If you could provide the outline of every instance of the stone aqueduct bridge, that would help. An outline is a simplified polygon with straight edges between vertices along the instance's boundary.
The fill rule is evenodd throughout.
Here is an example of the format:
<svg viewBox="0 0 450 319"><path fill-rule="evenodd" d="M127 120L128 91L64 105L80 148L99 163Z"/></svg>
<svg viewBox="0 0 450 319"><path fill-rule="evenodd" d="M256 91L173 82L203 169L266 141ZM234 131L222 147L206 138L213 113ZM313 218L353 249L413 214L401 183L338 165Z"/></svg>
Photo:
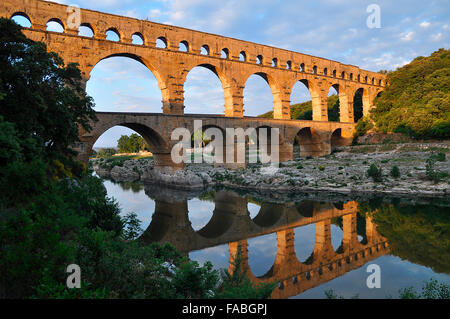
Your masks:
<svg viewBox="0 0 450 319"><path fill-rule="evenodd" d="M384 75L326 59L204 32L88 10L80 9L80 25L91 28L93 37L80 36L78 27L72 28L69 17L71 12L68 6L40 0L3 0L0 4L0 16L9 18L19 15L28 18L32 26L23 31L30 39L46 43L49 50L56 52L67 62L75 62L79 64L85 82L89 81L90 73L97 63L110 57L121 56L132 58L144 64L155 76L162 94L162 114L169 115L164 121L163 116L151 115L154 119L143 120L143 115L137 116L139 122L128 122L133 116L126 115L127 122L120 123L113 115L101 116L92 134L79 133L84 144L79 146L80 158L86 160L95 141L91 136L97 136L101 129L108 129L110 125L125 125L132 128L136 127L155 132L168 143L168 135L154 127L144 127L142 122L163 122L178 121L189 126L194 117L184 117L184 85L188 72L198 66L207 68L217 75L223 85L225 110L223 116L217 116L216 122L233 127L249 122L254 125L256 120L251 120L244 116L243 91L247 79L255 73L266 80L272 92L274 117L278 122L259 120L260 125L270 126L274 123L279 127L286 126L285 132L291 131L291 127L309 128L307 145L320 144L308 155L320 155L329 153L329 138L338 128L344 138L349 136L354 123L353 108L353 98L358 90L363 95L363 111L366 115L371 108L373 100L386 86L386 80ZM290 97L293 86L300 81L307 87L311 95L313 107L313 122L290 124ZM328 124L327 97L330 86L338 91L340 103L340 123ZM58 22L65 29L62 33L47 31L46 24L51 21ZM160 163L171 166L170 162L164 160L167 156L158 148L153 150ZM281 138L286 150L290 147L292 141L290 132ZM120 37L118 42L106 40L107 31L113 31ZM142 45L132 43L133 35L142 38ZM165 48L155 47L158 39L165 43ZM179 48L181 43L187 48L187 52L181 52ZM215 121L210 118L210 126ZM303 154L307 155L308 151L304 150Z"/></svg>
<svg viewBox="0 0 450 319"><path fill-rule="evenodd" d="M187 200L172 201L168 196L156 197L149 195L155 199L155 210L150 225L141 238L144 242L170 242L180 251L185 253L229 243L230 268L232 272L232 261L240 246L244 265L248 270L248 274L254 282L278 282L278 287L274 290L272 298L287 298L331 280L360 267L372 260L389 253L389 247L386 239L377 233L376 228L368 216L365 220L366 226L361 243L358 239L357 226L357 215L358 207L356 202L348 202L342 205L305 201L298 203L285 203L263 202L257 216L251 219L247 207L248 199L230 191L219 191L215 197L215 207L212 218L201 230L194 231L188 217ZM276 232L278 249L273 266L264 276L258 277L253 275L248 264L248 253L247 240L251 238L265 235ZM296 256L294 244L295 228L311 224L316 224L315 246L309 258L301 263ZM331 227L332 219L342 217L343 238L340 247L335 250L331 242Z"/></svg>

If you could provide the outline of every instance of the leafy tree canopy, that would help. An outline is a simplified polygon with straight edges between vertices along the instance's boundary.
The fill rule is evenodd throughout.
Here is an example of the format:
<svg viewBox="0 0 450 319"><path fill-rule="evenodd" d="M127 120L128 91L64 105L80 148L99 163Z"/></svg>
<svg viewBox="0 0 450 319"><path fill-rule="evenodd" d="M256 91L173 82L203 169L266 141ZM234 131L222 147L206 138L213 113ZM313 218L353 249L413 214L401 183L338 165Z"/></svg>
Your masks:
<svg viewBox="0 0 450 319"><path fill-rule="evenodd" d="M134 133L129 136L125 135L121 136L118 141L118 149L120 153L136 153L147 149L148 151L148 146L144 139L142 137L135 133Z"/></svg>
<svg viewBox="0 0 450 319"><path fill-rule="evenodd" d="M92 98L87 96L81 85L81 73L75 64L64 65L63 60L55 53L47 52L45 44L27 39L21 31L21 27L10 20L2 18L0 22L0 92L0 114L5 122L12 123L25 159L35 158L37 153L41 153L45 159L52 159L57 154L71 154L69 146L78 139L78 125L88 129L88 121L95 118Z"/></svg>
<svg viewBox="0 0 450 319"><path fill-rule="evenodd" d="M375 100L376 108L371 111L371 116L376 124L377 130L384 132L397 132L406 133L417 138L450 138L450 50L441 49L426 57L418 57L408 64L386 75L389 85L383 93Z"/></svg>

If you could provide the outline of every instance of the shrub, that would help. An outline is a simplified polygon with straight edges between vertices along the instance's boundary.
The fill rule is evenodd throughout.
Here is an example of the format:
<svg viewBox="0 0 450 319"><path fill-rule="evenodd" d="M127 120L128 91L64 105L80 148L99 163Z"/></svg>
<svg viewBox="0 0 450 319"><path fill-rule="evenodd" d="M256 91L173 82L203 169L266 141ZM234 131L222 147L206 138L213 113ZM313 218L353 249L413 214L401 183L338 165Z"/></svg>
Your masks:
<svg viewBox="0 0 450 319"><path fill-rule="evenodd" d="M432 159L436 161L444 162L446 161L446 157L445 153L440 152L438 153L433 154L429 157Z"/></svg>
<svg viewBox="0 0 450 319"><path fill-rule="evenodd" d="M401 177L400 176L400 171L398 167L399 166L393 166L390 172L390 175L395 178Z"/></svg>
<svg viewBox="0 0 450 319"><path fill-rule="evenodd" d="M380 166L380 168L374 163L373 162L367 172L367 173L370 178L371 176L375 183L376 182L381 182L382 180L382 170Z"/></svg>

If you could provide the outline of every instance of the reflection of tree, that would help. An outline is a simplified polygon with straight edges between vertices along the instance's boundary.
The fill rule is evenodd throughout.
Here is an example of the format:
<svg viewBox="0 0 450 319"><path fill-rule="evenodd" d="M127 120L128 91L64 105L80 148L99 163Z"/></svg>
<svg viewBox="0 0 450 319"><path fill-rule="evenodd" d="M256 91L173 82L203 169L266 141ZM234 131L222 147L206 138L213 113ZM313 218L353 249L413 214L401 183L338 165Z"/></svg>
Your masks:
<svg viewBox="0 0 450 319"><path fill-rule="evenodd" d="M138 193L143 190L144 186L142 183L130 182L121 182L119 184L122 189L126 191L130 190L134 193Z"/></svg>
<svg viewBox="0 0 450 319"><path fill-rule="evenodd" d="M380 234L388 239L391 251L395 255L414 263L430 267L437 272L450 273L450 216L448 213L448 207L443 207L432 205L422 205L418 204L414 206L395 203L381 205L374 212L369 203L360 204L360 210L370 212Z"/></svg>
<svg viewBox="0 0 450 319"><path fill-rule="evenodd" d="M202 194L197 198L202 201L215 202L215 191L209 191Z"/></svg>

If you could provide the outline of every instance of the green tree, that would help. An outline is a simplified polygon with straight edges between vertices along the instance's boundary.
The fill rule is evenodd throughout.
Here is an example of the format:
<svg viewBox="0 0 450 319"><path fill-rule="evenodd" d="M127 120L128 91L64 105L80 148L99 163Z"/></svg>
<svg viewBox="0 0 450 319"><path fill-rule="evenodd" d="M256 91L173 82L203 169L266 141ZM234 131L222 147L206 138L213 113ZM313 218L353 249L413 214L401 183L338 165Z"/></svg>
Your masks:
<svg viewBox="0 0 450 319"><path fill-rule="evenodd" d="M426 57L418 57L408 64L387 75L389 85L386 89L375 101L376 108L371 111L371 116L376 124L377 130L384 132L401 132L417 138L450 138L450 50L441 49Z"/></svg>
<svg viewBox="0 0 450 319"><path fill-rule="evenodd" d="M118 149L120 153L136 153L143 150L148 149L147 143L145 141L142 137L135 133L134 133L129 136L125 135L121 136L118 141Z"/></svg>
<svg viewBox="0 0 450 319"><path fill-rule="evenodd" d="M89 121L95 118L92 99L83 91L81 73L75 64L65 65L63 61L57 54L47 51L45 44L27 39L21 31L21 27L10 20L1 18L0 23L0 90L0 114L5 122L13 123L15 132L18 137L24 160L30 160L41 154L44 160L49 162L62 155L67 156L74 154L69 146L78 140L78 125L89 130Z"/></svg>

